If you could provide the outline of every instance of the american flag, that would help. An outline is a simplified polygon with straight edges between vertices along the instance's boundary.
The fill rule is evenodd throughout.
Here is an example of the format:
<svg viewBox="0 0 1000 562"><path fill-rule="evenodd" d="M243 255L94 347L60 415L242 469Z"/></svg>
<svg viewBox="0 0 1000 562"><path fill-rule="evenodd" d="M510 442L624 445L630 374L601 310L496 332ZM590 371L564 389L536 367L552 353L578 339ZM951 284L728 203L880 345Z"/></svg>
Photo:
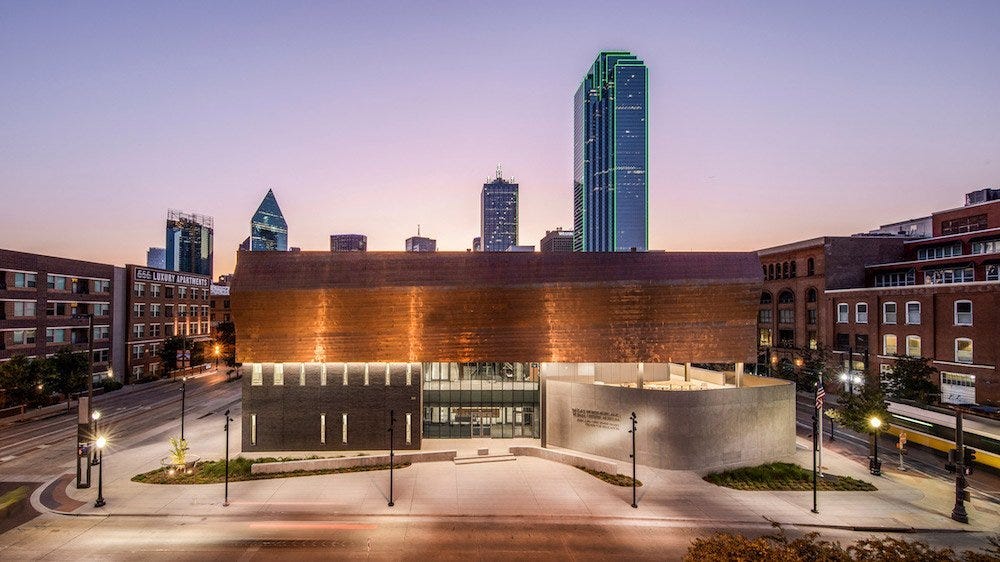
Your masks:
<svg viewBox="0 0 1000 562"><path fill-rule="evenodd" d="M815 407L818 411L823 408L825 393L824 386L818 386L816 392L816 397Z"/></svg>

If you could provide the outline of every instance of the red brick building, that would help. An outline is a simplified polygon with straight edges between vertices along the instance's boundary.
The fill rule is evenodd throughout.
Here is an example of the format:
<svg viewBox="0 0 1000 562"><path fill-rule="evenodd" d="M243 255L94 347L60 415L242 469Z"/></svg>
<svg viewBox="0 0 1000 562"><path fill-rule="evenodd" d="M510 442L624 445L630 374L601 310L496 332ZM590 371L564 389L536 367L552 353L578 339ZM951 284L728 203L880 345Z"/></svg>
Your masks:
<svg viewBox="0 0 1000 562"><path fill-rule="evenodd" d="M126 265L126 275L129 283L128 302L128 321L126 341L129 380L158 377L164 373L159 354L166 339L175 336L185 336L191 344L210 340L209 309L209 291L211 282L210 276L156 269L134 265Z"/></svg>
<svg viewBox="0 0 1000 562"><path fill-rule="evenodd" d="M864 342L870 373L891 371L896 355L926 356L940 372L936 382L940 385L943 403L1000 403L1000 376L996 373L1000 352L1000 201L990 201L935 213L931 215L934 237L904 241L903 257L890 263L870 264L865 268L865 283L858 287L827 291L834 346L842 349L849 343L857 350Z"/></svg>
<svg viewBox="0 0 1000 562"><path fill-rule="evenodd" d="M761 369L769 372L777 367L793 365L796 358L819 346L833 350L837 362L856 371L865 371L871 376L891 370L898 355L925 356L940 372L935 381L940 387L943 403L1000 403L1000 377L997 373L1000 349L1000 201L992 200L934 213L929 217L896 223L862 236L817 238L758 251L765 279L758 316L758 333ZM928 223L931 235L916 239L910 226Z"/></svg>
<svg viewBox="0 0 1000 562"><path fill-rule="evenodd" d="M43 357L67 346L79 351L87 351L89 340L87 315L93 315L93 353L95 381L111 373L118 374L125 368L122 361L115 370L115 356L122 360L118 346L114 345L124 324L119 308L125 303L120 280L125 278L120 269L111 265L0 249L0 362L16 356Z"/></svg>

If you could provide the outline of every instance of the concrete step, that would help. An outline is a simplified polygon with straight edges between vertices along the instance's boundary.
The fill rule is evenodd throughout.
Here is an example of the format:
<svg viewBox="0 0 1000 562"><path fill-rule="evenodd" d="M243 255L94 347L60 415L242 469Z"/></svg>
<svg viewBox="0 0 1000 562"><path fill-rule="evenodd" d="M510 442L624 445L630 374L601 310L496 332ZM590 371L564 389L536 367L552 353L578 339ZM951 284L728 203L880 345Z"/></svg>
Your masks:
<svg viewBox="0 0 1000 562"><path fill-rule="evenodd" d="M516 457L511 454L503 454L501 455L496 455L457 457L454 460L454 464L458 465L479 463L496 462L515 461Z"/></svg>

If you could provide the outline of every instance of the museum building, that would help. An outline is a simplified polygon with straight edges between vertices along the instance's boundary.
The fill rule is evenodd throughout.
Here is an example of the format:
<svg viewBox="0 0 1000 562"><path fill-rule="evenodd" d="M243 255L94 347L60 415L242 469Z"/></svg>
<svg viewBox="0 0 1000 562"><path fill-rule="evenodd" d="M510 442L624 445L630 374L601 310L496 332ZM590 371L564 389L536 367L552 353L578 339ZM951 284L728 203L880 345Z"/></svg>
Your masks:
<svg viewBox="0 0 1000 562"><path fill-rule="evenodd" d="M638 462L666 468L707 468L754 463L794 454L794 385L743 373L743 365L756 356L756 318L762 275L756 253L568 253L240 252L230 296L243 378L243 452L387 450L390 413L395 416L394 447L419 450L425 438L533 438L542 446L556 446L627 461L631 412L639 417Z"/></svg>

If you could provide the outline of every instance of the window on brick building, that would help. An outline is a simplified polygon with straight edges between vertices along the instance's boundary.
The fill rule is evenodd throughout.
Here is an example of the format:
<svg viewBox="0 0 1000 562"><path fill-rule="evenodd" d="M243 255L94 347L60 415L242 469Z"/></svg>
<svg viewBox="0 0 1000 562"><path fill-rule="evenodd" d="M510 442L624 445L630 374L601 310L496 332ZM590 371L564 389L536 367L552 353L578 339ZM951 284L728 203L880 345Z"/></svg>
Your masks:
<svg viewBox="0 0 1000 562"><path fill-rule="evenodd" d="M813 276L815 273L815 262L814 258L811 257L807 259L807 276Z"/></svg>
<svg viewBox="0 0 1000 562"><path fill-rule="evenodd" d="M973 363L973 340L966 338L957 338L955 341L955 362L962 363Z"/></svg>
<svg viewBox="0 0 1000 562"><path fill-rule="evenodd" d="M885 334L883 337L883 351L882 349L884 355L896 355L898 351L897 344L897 339L896 335L890 334Z"/></svg>
<svg viewBox="0 0 1000 562"><path fill-rule="evenodd" d="M838 303L837 308L837 323L849 323L849 305L846 303Z"/></svg>
<svg viewBox="0 0 1000 562"><path fill-rule="evenodd" d="M972 302L967 300L955 301L954 310L954 323L958 326L973 326L973 313Z"/></svg>
<svg viewBox="0 0 1000 562"><path fill-rule="evenodd" d="M884 302L883 305L883 324L897 324L897 306L895 302Z"/></svg>
<svg viewBox="0 0 1000 562"><path fill-rule="evenodd" d="M906 336L906 355L912 357L921 357L922 353L921 346L921 340L920 336L912 335Z"/></svg>
<svg viewBox="0 0 1000 562"><path fill-rule="evenodd" d="M856 323L868 323L868 307L867 303L856 303L856 310L855 319Z"/></svg>

